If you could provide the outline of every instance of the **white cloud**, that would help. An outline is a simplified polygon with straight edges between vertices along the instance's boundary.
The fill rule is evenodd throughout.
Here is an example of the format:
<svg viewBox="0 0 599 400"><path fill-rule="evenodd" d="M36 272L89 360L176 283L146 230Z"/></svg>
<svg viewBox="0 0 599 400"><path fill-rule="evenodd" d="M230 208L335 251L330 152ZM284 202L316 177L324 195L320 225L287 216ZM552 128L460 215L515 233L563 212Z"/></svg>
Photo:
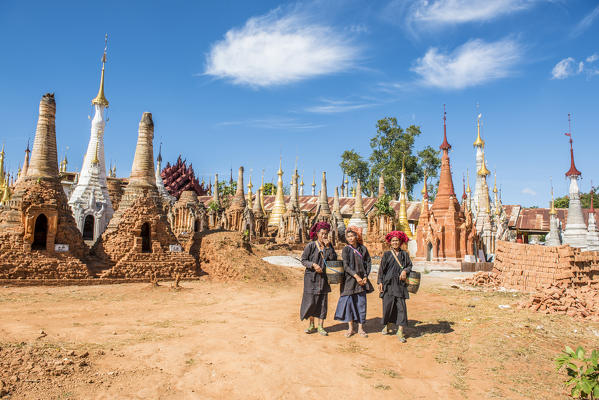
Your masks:
<svg viewBox="0 0 599 400"><path fill-rule="evenodd" d="M561 60L552 68L552 79L565 79L571 76L580 74L584 72L588 78L599 73L599 69L593 67L589 65L593 63L599 59L599 55L594 54L585 58L585 62L581 61L577 62L574 58L570 57Z"/></svg>
<svg viewBox="0 0 599 400"><path fill-rule="evenodd" d="M286 84L317 76L345 71L353 67L359 55L359 49L351 41L330 27L311 22L307 15L295 11L284 14L278 9L263 16L250 18L243 27L230 29L223 39L214 43L207 57L205 74L219 78L231 80L235 84L263 87Z"/></svg>
<svg viewBox="0 0 599 400"><path fill-rule="evenodd" d="M262 129L277 129L282 130L286 129L291 130L304 130L321 128L327 126L322 124L317 124L309 122L300 121L294 118L280 117L268 117L264 118L250 119L245 120L231 121L226 121L215 124L220 127L229 126L243 126Z"/></svg>
<svg viewBox="0 0 599 400"><path fill-rule="evenodd" d="M323 99L322 102L324 104L308 107L306 109L307 112L328 114L333 113L339 113L351 111L371 107L377 105L374 103L359 103L342 100L337 100Z"/></svg>
<svg viewBox="0 0 599 400"><path fill-rule="evenodd" d="M575 73L574 69L575 61L571 56L560 61L553 67L552 72L552 79L564 79L574 74Z"/></svg>
<svg viewBox="0 0 599 400"><path fill-rule="evenodd" d="M599 6L596 6L593 10L582 19L575 27L572 31L571 34L572 37L577 37L590 27L593 23L596 18L599 17Z"/></svg>
<svg viewBox="0 0 599 400"><path fill-rule="evenodd" d="M530 195L532 196L536 196L537 193L532 189L528 187L522 189L521 193L524 194Z"/></svg>
<svg viewBox="0 0 599 400"><path fill-rule="evenodd" d="M420 22L439 24L455 24L479 21L488 21L509 14L527 9L534 5L538 1L530 0L439 0L434 1L420 0L413 5L409 18L415 21Z"/></svg>
<svg viewBox="0 0 599 400"><path fill-rule="evenodd" d="M469 41L456 49L450 54L441 52L438 48L430 48L423 57L416 60L412 70L421 76L421 84L446 89L460 89L477 85L497 79L509 76L512 72L512 68L521 58L521 47L516 41L509 39L488 43L478 39Z"/></svg>
<svg viewBox="0 0 599 400"><path fill-rule="evenodd" d="M589 63L591 63L597 61L599 59L599 55L598 54L594 54L586 58L586 62Z"/></svg>

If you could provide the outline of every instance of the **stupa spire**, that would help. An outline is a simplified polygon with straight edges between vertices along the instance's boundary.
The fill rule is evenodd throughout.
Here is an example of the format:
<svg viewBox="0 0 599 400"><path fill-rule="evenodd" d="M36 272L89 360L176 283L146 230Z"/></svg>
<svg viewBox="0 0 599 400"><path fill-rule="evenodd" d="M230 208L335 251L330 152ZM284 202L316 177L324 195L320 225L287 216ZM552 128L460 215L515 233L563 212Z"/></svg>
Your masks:
<svg viewBox="0 0 599 400"><path fill-rule="evenodd" d="M248 188L248 197L247 204L250 209L254 208L253 207L253 194L252 192L253 186L251 178L251 172L250 170L249 181L247 186Z"/></svg>
<svg viewBox="0 0 599 400"><path fill-rule="evenodd" d="M385 186L383 174L381 172L380 178L379 176L379 181L378 196L379 198L385 195Z"/></svg>
<svg viewBox="0 0 599 400"><path fill-rule="evenodd" d="M368 224L367 220L365 216L362 197L361 188L361 184L360 179L358 179L355 188L355 193L354 210L350 220L347 226L356 226L362 228L364 234L368 228Z"/></svg>
<svg viewBox="0 0 599 400"><path fill-rule="evenodd" d="M412 234L409 224L407 213L407 191L405 183L405 177L406 173L405 166L405 154L402 160L402 165L400 183L400 208L398 218L399 228L411 238Z"/></svg>
<svg viewBox="0 0 599 400"><path fill-rule="evenodd" d="M445 152L451 149L451 145L449 144L447 140L446 129L446 117L445 104L443 105L444 111L443 122L444 134L444 138L442 143L439 148Z"/></svg>
<svg viewBox="0 0 599 400"><path fill-rule="evenodd" d="M315 196L316 195L315 192L316 185L315 180L315 172L313 175L313 181L311 185L312 187L312 196Z"/></svg>
<svg viewBox="0 0 599 400"><path fill-rule="evenodd" d="M278 177L277 182L277 189L276 193L275 200L268 223L269 226L279 226L280 221L281 217L285 214L286 210L284 198L283 187L283 183L282 158L280 158L279 168L277 172Z"/></svg>
<svg viewBox="0 0 599 400"><path fill-rule="evenodd" d="M327 184L326 179L326 172L322 171L322 176L321 189L318 203L320 207L320 214L318 215L325 216L331 216L331 211L328 202Z"/></svg>
<svg viewBox="0 0 599 400"><path fill-rule="evenodd" d="M156 186L156 182L153 159L153 149L154 125L151 112L144 112L139 124L138 135L138 139L130 177L128 186Z"/></svg>
<svg viewBox="0 0 599 400"><path fill-rule="evenodd" d="M220 204L219 188L218 175L216 172L215 176L215 180L213 188L214 188L212 192L213 192L213 197L212 201L216 204Z"/></svg>
<svg viewBox="0 0 599 400"><path fill-rule="evenodd" d="M234 209L245 209L246 203L244 191L243 180L243 176L244 170L243 166L240 166L238 172L238 178L237 183L236 192L232 200L230 208Z"/></svg>
<svg viewBox="0 0 599 400"><path fill-rule="evenodd" d="M579 172L575 166L574 158L573 153L573 143L571 131L571 114L568 114L569 130L570 131L564 134L569 137L570 149L571 162L570 169L564 174L568 177L573 176L581 176L581 173Z"/></svg>
<svg viewBox="0 0 599 400"><path fill-rule="evenodd" d="M343 219L340 210L340 209L339 188L337 186L335 189L335 194L333 204L333 214L338 221L342 221Z"/></svg>
<svg viewBox="0 0 599 400"><path fill-rule="evenodd" d="M105 46L103 55L102 60L102 67L101 74L100 87L97 96L91 101L92 105L100 105L107 108L109 104L105 97L104 90L104 75L106 59L107 47L107 40L108 36L106 33L105 38Z"/></svg>
<svg viewBox="0 0 599 400"><path fill-rule="evenodd" d="M480 120L482 116L482 114L479 114L477 118L477 137L474 143L473 144L474 147L484 147L485 143L484 140L482 140L480 133Z"/></svg>
<svg viewBox="0 0 599 400"><path fill-rule="evenodd" d="M58 165L56 142L55 117L56 113L56 104L53 93L47 93L42 97L39 107L39 117L36 131L31 159L27 174L27 178L57 178L59 170Z"/></svg>

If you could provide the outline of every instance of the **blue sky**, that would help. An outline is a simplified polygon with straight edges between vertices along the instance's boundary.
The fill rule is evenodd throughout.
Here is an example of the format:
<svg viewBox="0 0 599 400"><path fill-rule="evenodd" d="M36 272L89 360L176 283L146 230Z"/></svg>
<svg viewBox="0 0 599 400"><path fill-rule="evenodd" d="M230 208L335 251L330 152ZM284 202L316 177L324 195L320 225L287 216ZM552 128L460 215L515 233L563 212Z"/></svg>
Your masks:
<svg viewBox="0 0 599 400"><path fill-rule="evenodd" d="M415 145L438 147L442 139L442 108L447 105L448 138L454 149L450 153L455 184L459 188L467 167L473 172L476 115L481 111L488 168L496 171L505 204L546 205L552 176L557 196L567 193L568 186L563 174L569 169L568 124L567 113L572 113L576 165L583 175L581 190L589 190L591 180L599 183L595 162L599 113L599 4L589 0L496 0L314 1L282 3L273 1L189 2L80 1L42 2L0 1L0 141L6 145L7 164L14 171L21 162L27 139L34 136L39 98L48 90L57 94L57 136L60 158L68 146L69 170L78 170L90 135L90 101L97 93L104 34L109 33L105 91L110 104L105 135L106 159L117 163L117 175L128 176L136 143L138 123L144 110L154 113L156 143L163 142L163 159L174 161L179 154L191 161L197 174L207 179L216 172L227 177L242 164L256 183L263 168L267 182L274 178L281 154L286 184L296 159L307 184L315 171L327 170L329 191L342 180L338 164L343 150L353 148L366 157L377 119L394 115L402 126L420 125L423 133Z"/></svg>

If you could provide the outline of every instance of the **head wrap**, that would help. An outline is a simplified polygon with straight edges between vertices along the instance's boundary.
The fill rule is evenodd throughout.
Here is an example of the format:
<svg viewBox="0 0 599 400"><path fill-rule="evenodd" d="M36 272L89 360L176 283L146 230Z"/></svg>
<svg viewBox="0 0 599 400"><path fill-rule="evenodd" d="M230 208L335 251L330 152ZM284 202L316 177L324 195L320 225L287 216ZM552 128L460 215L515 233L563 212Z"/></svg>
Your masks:
<svg viewBox="0 0 599 400"><path fill-rule="evenodd" d="M330 231L330 224L326 222L322 221L314 224L311 228L309 233L310 237L310 239L315 240L319 231L323 229Z"/></svg>
<svg viewBox="0 0 599 400"><path fill-rule="evenodd" d="M359 244L363 244L362 228L355 226L348 226L346 230L346 236L348 232L352 232L357 236L357 240Z"/></svg>
<svg viewBox="0 0 599 400"><path fill-rule="evenodd" d="M410 240L409 239L405 232L399 231L392 231L386 235L385 240L389 243L391 242L392 237L397 237L400 241L400 243L406 243Z"/></svg>

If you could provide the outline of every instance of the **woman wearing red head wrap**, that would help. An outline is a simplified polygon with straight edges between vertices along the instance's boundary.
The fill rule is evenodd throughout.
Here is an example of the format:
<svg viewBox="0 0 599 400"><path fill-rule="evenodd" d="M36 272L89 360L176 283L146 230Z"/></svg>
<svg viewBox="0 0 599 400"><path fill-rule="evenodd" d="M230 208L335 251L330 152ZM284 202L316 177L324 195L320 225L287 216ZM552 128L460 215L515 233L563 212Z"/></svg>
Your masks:
<svg viewBox="0 0 599 400"><path fill-rule="evenodd" d="M340 295L335 314L335 320L343 321L348 323L348 330L345 335L349 339L355 332L353 326L354 321L358 321L358 334L363 337L368 337L363 327L366 320L366 310L367 306L366 297L366 293L371 293L374 289L367 277L371 271L371 258L366 247L362 244L362 234L360 228L353 226L349 226L346 231L345 235L348 245L343 249L342 254L344 269L344 276L340 284Z"/></svg>
<svg viewBox="0 0 599 400"><path fill-rule="evenodd" d="M391 324L394 323L398 326L397 335L402 344L406 342L404 330L408 323L406 301L410 297L407 288L407 277L412 268L412 263L408 253L403 246L407 243L409 239L405 233L400 231L393 231L386 235L386 240L391 246L391 250L385 252L381 260L378 275L378 285L383 301L383 321L384 327L381 334L387 335L391 334Z"/></svg>
<svg viewBox="0 0 599 400"><path fill-rule="evenodd" d="M317 332L325 337L329 334L322 327L327 315L328 299L328 294L331 290L326 273L326 261L330 261L337 260L337 255L331 244L328 236L330 231L330 225L325 222L319 222L314 224L310 230L310 237L313 241L306 246L301 257L301 262L305 266L304 281L304 287L300 312L301 321L307 318L310 320L310 326L304 331L309 334ZM314 321L314 317L319 318L318 328L315 328Z"/></svg>

